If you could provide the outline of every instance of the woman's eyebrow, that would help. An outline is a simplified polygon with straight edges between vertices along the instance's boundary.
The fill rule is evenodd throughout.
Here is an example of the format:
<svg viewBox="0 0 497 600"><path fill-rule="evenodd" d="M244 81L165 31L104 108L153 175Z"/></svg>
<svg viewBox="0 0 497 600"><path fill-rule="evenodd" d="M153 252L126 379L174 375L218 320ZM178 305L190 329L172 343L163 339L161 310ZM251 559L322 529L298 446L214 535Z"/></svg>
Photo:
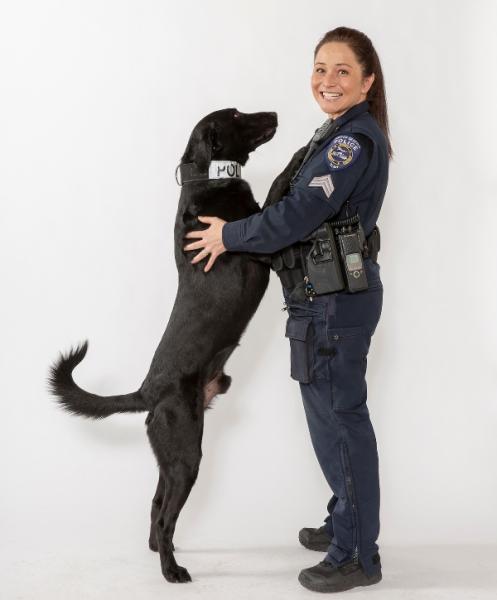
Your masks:
<svg viewBox="0 0 497 600"><path fill-rule="evenodd" d="M334 65L337 66L346 66L350 68L352 68L351 65L346 64L348 63L338 63ZM316 62L313 64L318 65L326 65L326 63L322 62Z"/></svg>

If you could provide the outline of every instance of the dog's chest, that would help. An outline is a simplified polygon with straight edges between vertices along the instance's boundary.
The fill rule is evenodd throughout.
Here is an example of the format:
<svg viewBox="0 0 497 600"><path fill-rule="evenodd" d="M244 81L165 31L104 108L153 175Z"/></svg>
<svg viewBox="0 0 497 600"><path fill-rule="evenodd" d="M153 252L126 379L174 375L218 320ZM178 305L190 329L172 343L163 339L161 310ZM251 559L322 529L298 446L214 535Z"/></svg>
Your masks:
<svg viewBox="0 0 497 600"><path fill-rule="evenodd" d="M185 228L201 224L197 219L198 216L216 216L228 222L244 218L261 210L254 198L247 181L241 180L221 180L205 183L198 182L190 187L193 189L183 188L181 194L177 217L177 225L182 224Z"/></svg>

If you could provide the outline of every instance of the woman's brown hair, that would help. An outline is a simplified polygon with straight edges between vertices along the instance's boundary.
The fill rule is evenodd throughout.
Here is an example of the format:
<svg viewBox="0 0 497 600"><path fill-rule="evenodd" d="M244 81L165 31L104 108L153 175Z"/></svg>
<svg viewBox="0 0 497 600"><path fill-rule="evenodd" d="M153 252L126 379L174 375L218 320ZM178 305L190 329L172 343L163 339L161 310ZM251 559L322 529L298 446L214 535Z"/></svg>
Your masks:
<svg viewBox="0 0 497 600"><path fill-rule="evenodd" d="M375 78L366 98L369 103L370 107L369 111L378 123L386 138L389 158L392 158L393 152L390 140L387 110L386 96L383 75L379 58L371 41L365 34L355 29L344 27L338 27L326 33L316 46L314 53L314 60L322 45L329 42L342 42L347 44L355 54L357 60L362 68L363 77L366 77L374 73Z"/></svg>

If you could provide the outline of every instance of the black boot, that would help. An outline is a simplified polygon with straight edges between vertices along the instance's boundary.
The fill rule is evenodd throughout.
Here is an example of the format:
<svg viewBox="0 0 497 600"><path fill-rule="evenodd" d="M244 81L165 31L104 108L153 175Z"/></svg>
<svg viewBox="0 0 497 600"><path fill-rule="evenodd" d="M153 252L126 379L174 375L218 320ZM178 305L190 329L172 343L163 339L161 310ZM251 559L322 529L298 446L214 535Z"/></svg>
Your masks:
<svg viewBox="0 0 497 600"><path fill-rule="evenodd" d="M325 524L319 528L304 528L299 531L299 542L305 547L312 550L322 551L326 551L331 543L331 538L325 529Z"/></svg>
<svg viewBox="0 0 497 600"><path fill-rule="evenodd" d="M378 553L373 560L378 565L378 572L373 575L368 577L359 563L357 564L353 561L337 567L328 562L324 561L313 567L305 569L301 571L298 578L300 583L309 590L320 592L340 592L360 586L366 586L378 583L382 579L380 559Z"/></svg>

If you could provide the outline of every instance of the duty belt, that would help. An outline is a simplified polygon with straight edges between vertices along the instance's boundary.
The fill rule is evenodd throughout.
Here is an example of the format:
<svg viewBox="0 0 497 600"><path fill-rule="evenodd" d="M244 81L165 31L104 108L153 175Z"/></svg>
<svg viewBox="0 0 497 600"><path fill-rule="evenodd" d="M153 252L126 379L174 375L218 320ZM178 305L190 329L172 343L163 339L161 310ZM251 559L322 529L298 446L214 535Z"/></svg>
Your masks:
<svg viewBox="0 0 497 600"><path fill-rule="evenodd" d="M285 288L292 288L303 281L305 274L302 266L306 255L312 246L312 242L305 241L297 243L282 250L277 254L272 256L271 268L275 270ZM378 226L375 226L370 234L366 239L362 252L363 258L371 258L373 262L377 262L377 258L380 247L380 232Z"/></svg>

